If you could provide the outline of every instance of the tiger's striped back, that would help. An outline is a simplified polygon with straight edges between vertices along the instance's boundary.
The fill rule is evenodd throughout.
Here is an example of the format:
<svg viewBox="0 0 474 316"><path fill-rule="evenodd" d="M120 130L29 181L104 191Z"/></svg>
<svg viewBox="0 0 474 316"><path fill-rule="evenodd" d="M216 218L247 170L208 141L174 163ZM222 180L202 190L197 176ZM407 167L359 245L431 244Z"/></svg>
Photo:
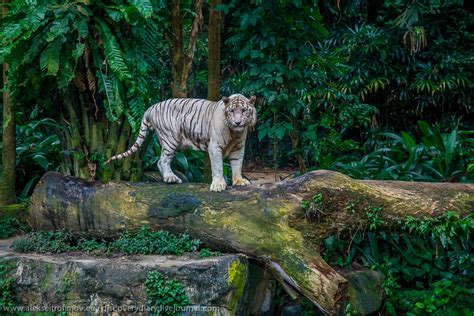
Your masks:
<svg viewBox="0 0 474 316"><path fill-rule="evenodd" d="M199 150L207 150L210 138L210 131L214 113L219 106L223 107L222 102L216 102L200 99L171 99L154 105L146 112L145 117L148 113L148 118L158 134L164 136L165 147L169 147L173 148L180 147L188 147Z"/></svg>

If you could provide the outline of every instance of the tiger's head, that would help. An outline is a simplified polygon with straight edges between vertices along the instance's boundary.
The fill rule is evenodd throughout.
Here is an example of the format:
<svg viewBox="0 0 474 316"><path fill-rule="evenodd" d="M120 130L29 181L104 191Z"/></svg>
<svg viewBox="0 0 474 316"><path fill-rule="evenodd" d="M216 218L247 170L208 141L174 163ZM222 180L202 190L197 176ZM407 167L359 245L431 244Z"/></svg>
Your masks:
<svg viewBox="0 0 474 316"><path fill-rule="evenodd" d="M255 96L250 97L249 99L244 96L240 94L234 94L228 97L223 97L222 100L225 106L225 115L226 125L233 130L238 132L243 130L247 127L251 128L255 125L256 121L256 110L254 105L256 100Z"/></svg>

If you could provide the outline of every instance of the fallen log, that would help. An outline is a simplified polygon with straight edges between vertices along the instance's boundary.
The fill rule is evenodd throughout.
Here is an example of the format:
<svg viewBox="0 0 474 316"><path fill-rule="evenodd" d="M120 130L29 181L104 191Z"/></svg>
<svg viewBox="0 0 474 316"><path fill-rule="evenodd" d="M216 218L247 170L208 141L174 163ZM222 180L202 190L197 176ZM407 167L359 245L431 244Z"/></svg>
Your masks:
<svg viewBox="0 0 474 316"><path fill-rule="evenodd" d="M275 184L232 188L222 193L209 192L206 184L179 184L110 182L106 184L91 184L79 179L50 172L43 177L35 189L31 200L29 222L35 229L69 229L74 232L85 232L91 235L106 237L118 235L122 230L146 226L177 232L185 232L211 246L240 252L257 259L265 261L289 293L300 293L310 299L324 312L333 314L347 297L347 281L322 259L318 251L318 245L326 236L343 231L361 229L368 223L367 210L377 210L380 225L394 225L408 216L421 217L436 217L447 211L455 212L462 216L474 211L474 185L470 184L357 181L336 172L326 171L315 171L294 179Z"/></svg>

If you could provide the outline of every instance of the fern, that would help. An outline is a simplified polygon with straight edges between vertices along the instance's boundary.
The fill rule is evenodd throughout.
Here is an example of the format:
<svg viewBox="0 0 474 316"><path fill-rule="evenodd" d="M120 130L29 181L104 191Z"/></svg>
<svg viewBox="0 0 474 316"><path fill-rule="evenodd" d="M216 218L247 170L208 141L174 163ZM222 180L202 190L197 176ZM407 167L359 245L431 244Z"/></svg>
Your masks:
<svg viewBox="0 0 474 316"><path fill-rule="evenodd" d="M112 82L108 76L103 73L99 69L98 73L101 80L100 79L99 86L100 90L104 93L106 97L104 100L104 105L106 112L107 118L111 121L115 122L119 120L118 119L117 115L115 115L114 110L116 102L116 100Z"/></svg>
<svg viewBox="0 0 474 316"><path fill-rule="evenodd" d="M62 36L57 38L52 42L48 44L46 48L42 53L40 57L40 66L42 71L47 71L47 75L51 75L56 76L59 70L60 65L59 64L59 59L62 46L66 39Z"/></svg>
<svg viewBox="0 0 474 316"><path fill-rule="evenodd" d="M109 28L105 23L101 21L96 19L98 26L98 30L102 38L103 42L104 51L106 59L112 71L121 81L125 81L131 78L130 73L125 63L122 52L118 43L115 37L112 33Z"/></svg>

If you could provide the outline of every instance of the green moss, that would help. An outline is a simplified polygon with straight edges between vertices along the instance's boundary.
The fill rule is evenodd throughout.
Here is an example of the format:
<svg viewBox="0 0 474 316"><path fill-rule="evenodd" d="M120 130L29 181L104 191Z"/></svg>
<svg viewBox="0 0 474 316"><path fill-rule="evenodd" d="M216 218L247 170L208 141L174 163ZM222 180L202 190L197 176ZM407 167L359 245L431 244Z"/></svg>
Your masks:
<svg viewBox="0 0 474 316"><path fill-rule="evenodd" d="M62 294L66 295L70 292L72 287L76 282L79 276L80 275L76 272L67 272L61 277L60 282L60 288L58 289Z"/></svg>
<svg viewBox="0 0 474 316"><path fill-rule="evenodd" d="M53 273L54 267L52 263L46 262L45 263L45 268L46 272L44 274L44 278L42 278L40 283L39 286L41 292L43 293L47 292L47 289L51 282L51 280Z"/></svg>
<svg viewBox="0 0 474 316"><path fill-rule="evenodd" d="M244 292L246 280L246 264L241 263L239 259L235 259L231 264L228 269L228 285L233 287L234 292L230 299L229 304L229 310L235 311L236 307Z"/></svg>

